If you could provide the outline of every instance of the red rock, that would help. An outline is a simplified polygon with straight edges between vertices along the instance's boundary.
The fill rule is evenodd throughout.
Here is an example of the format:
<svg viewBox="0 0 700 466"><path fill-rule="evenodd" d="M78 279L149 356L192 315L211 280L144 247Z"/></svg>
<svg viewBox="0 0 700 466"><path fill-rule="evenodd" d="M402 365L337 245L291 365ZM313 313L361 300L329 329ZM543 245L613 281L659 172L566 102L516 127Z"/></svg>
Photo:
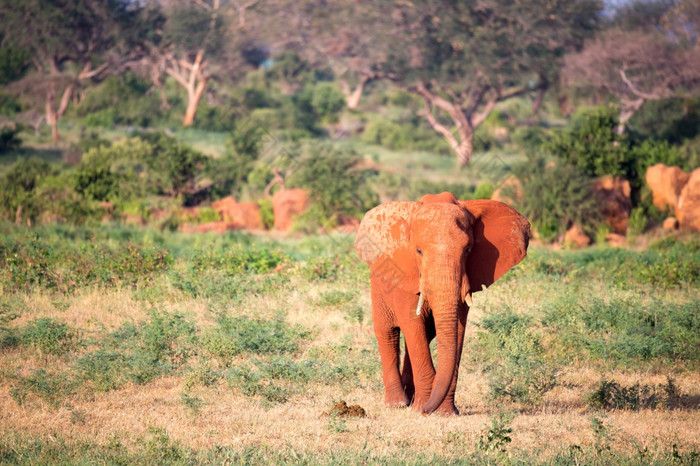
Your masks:
<svg viewBox="0 0 700 466"><path fill-rule="evenodd" d="M662 225L662 229L667 230L677 230L679 226L679 224L678 220L674 217L668 217L663 221Z"/></svg>
<svg viewBox="0 0 700 466"><path fill-rule="evenodd" d="M592 185L593 191L600 205L607 224L610 226L614 233L623 235L627 232L630 211L632 207L631 198L631 188L629 183L626 179L619 177L614 177L608 175L595 180Z"/></svg>
<svg viewBox="0 0 700 466"><path fill-rule="evenodd" d="M679 197L684 186L688 181L690 176L679 168L667 166L663 164L657 164L648 168L645 175L647 184L652 192L654 205L660 210L664 210L670 208L674 213L679 201Z"/></svg>
<svg viewBox="0 0 700 466"><path fill-rule="evenodd" d="M290 231L295 217L301 214L308 208L310 204L308 192L303 189L287 189L276 192L273 196L273 201L274 225L275 229L282 231Z"/></svg>
<svg viewBox="0 0 700 466"><path fill-rule="evenodd" d="M696 232L700 232L700 167L691 172L687 181L680 194L676 211L676 215L681 230L687 230Z"/></svg>
<svg viewBox="0 0 700 466"><path fill-rule="evenodd" d="M613 246L622 246L626 244L627 242L627 238L623 235L615 233L608 233L605 238L606 243L607 243Z"/></svg>
<svg viewBox="0 0 700 466"><path fill-rule="evenodd" d="M234 222L221 221L219 222L211 222L194 225L190 224L182 224L179 229L184 232L189 233L207 233L212 232L221 234L230 231L241 229L240 225Z"/></svg>
<svg viewBox="0 0 700 466"><path fill-rule="evenodd" d="M240 226L240 228L252 230L260 230L264 229L259 205L254 202L236 202L234 198L230 196L211 203L211 207L217 211L221 216L224 222L232 222Z"/></svg>
<svg viewBox="0 0 700 466"><path fill-rule="evenodd" d="M582 248L590 245L592 241L590 237L577 225L574 225L565 233L563 242L566 246L576 248Z"/></svg>

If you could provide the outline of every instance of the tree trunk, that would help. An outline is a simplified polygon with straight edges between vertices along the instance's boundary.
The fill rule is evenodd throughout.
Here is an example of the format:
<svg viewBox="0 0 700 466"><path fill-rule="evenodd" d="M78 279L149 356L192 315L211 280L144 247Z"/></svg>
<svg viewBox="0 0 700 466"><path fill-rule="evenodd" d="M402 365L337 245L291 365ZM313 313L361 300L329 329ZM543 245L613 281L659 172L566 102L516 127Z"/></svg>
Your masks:
<svg viewBox="0 0 700 466"><path fill-rule="evenodd" d="M641 98L636 100L622 103L619 116L619 123L616 129L616 133L620 135L624 134L628 122L641 107L645 101L645 100Z"/></svg>
<svg viewBox="0 0 700 466"><path fill-rule="evenodd" d="M371 80L371 78L367 76L362 76L354 90L351 92L349 92L349 86L346 84L345 88L347 92L344 91L346 98L346 104L349 109L354 110L356 109L362 96L365 87Z"/></svg>
<svg viewBox="0 0 700 466"><path fill-rule="evenodd" d="M57 126L58 116L56 111L54 107L55 93L55 87L52 83L47 90L46 99L46 120L47 124L51 127L52 133L52 140L55 145L60 141L60 137Z"/></svg>
<svg viewBox="0 0 700 466"><path fill-rule="evenodd" d="M183 126L187 127L191 126L194 122L194 118L200 101L203 95L205 89L206 83L206 79L202 77L199 82L195 89L188 89L188 101L185 114L183 121Z"/></svg>

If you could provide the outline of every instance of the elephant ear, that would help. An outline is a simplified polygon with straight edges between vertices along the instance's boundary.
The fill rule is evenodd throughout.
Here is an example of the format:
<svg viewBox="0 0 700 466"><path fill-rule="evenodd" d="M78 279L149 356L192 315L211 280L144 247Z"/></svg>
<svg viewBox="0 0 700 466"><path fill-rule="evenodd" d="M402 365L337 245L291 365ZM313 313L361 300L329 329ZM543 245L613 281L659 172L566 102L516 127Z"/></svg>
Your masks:
<svg viewBox="0 0 700 466"><path fill-rule="evenodd" d="M367 212L363 218L359 227L354 245L356 251L362 260L369 265L372 278L376 280L388 291L397 287L407 292L418 293L418 272L414 254L408 245L409 235L409 220L418 206L417 202L389 202L380 205Z"/></svg>
<svg viewBox="0 0 700 466"><path fill-rule="evenodd" d="M530 233L530 224L527 219L512 208L501 202L489 200L476 200L468 201L460 200L459 203L469 211L475 218L473 226L473 245L466 264L467 273L472 292L481 291L482 286L489 286L514 266L521 262L526 256Z"/></svg>

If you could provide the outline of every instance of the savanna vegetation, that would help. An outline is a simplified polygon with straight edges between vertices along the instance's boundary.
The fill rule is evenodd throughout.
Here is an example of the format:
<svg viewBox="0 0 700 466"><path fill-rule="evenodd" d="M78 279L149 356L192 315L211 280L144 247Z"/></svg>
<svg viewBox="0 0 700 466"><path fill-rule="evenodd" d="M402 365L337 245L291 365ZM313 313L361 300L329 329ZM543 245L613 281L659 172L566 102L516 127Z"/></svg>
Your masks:
<svg viewBox="0 0 700 466"><path fill-rule="evenodd" d="M694 464L700 463L700 244L697 234L663 231L659 225L671 213L655 208L643 174L658 162L690 170L700 167L700 15L696 2L685 0L514 2L334 2L263 0L92 1L0 0L0 464L84 463L197 464L201 463ZM537 234L526 259L491 288L473 296L457 394L458 417L428 416L384 407L380 361L372 328L368 269L353 251L354 234L336 227L387 200L416 200L426 193L449 191L462 199L489 198L499 188L530 221ZM604 241L610 229L591 190L592 180L607 174L629 180L631 209L625 245L613 248ZM228 196L258 204L266 231L187 235L182 226L223 220L210 203ZM291 187L307 189L312 206L296 219L290 235L273 230L272 194ZM575 223L596 240L590 249L568 250L561 237ZM364 407L367 417L349 418L331 408L341 400Z"/></svg>

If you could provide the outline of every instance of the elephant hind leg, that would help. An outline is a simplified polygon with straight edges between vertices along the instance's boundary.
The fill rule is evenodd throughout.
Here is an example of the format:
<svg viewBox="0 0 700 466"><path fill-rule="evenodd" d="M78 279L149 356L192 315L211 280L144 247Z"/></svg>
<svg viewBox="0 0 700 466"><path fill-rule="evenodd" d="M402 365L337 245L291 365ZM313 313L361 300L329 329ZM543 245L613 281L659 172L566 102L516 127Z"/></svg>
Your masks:
<svg viewBox="0 0 700 466"><path fill-rule="evenodd" d="M404 391L409 401L409 405L412 402L415 394L415 387L413 377L413 373L409 353L406 345L404 351L404 356L403 365L401 373L401 379Z"/></svg>

